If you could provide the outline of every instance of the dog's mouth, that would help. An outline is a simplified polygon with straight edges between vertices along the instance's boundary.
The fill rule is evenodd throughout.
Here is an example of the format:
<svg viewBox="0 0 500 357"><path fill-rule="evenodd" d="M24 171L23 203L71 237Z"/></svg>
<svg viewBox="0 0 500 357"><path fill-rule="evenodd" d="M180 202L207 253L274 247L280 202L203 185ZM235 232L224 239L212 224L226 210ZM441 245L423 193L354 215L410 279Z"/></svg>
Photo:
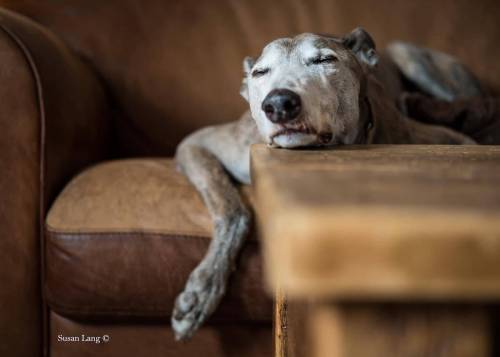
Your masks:
<svg viewBox="0 0 500 357"><path fill-rule="evenodd" d="M272 134L270 137L271 144L274 140L274 139L280 136L286 136L301 135L299 134L306 135L312 135L316 136L318 144L322 145L326 145L332 142L333 136L332 132L319 132L303 123L293 127L287 126L283 126L277 131Z"/></svg>
<svg viewBox="0 0 500 357"><path fill-rule="evenodd" d="M301 126L294 128L296 127L284 127L280 129L273 134L271 135L271 139L274 139L276 137L283 135L304 134L314 134L314 131L309 128L303 124Z"/></svg>

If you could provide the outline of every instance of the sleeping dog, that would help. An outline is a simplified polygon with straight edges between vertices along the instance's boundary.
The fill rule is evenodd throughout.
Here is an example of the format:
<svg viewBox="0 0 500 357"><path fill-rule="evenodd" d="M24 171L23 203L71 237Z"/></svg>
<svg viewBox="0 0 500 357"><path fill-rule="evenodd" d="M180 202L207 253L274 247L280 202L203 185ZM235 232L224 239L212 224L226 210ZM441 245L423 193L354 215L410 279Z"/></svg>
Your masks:
<svg viewBox="0 0 500 357"><path fill-rule="evenodd" d="M171 321L177 339L189 338L214 311L225 293L228 278L235 265L235 261L249 231L251 212L241 198L235 183L250 184L249 149L253 143L266 143L273 147L290 149L300 147L327 147L350 144L474 144L473 139L445 127L424 124L405 117L397 108L397 88L401 83L396 83L402 74L418 88L434 97L451 100L459 96L472 96L480 93L477 83L465 68L448 55L398 42L388 48L386 61L376 52L374 42L367 32L359 27L344 37L337 37L305 33L293 38L277 39L266 46L257 60L247 57L243 64L245 72L240 93L249 103L250 110L238 120L224 125L203 128L184 139L177 149L176 158L179 167L202 196L214 223L213 239L205 256L190 276L182 293L177 297Z"/></svg>

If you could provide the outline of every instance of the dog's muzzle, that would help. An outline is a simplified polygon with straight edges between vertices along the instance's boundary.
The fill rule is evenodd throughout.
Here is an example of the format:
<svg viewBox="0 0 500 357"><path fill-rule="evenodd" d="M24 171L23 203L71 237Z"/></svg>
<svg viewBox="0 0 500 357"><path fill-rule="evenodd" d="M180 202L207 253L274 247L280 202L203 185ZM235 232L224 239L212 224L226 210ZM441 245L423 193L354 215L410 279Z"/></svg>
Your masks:
<svg viewBox="0 0 500 357"><path fill-rule="evenodd" d="M295 119L300 113L302 108L300 96L291 90L285 89L273 89L264 99L261 107L270 121L277 124L284 124Z"/></svg>

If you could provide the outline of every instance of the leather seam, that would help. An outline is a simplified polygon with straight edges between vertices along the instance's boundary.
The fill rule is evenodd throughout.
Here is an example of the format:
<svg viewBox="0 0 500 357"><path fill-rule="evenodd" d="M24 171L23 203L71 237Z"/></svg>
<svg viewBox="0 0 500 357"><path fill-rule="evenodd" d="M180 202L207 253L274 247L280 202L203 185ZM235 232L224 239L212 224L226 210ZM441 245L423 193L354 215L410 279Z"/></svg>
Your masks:
<svg viewBox="0 0 500 357"><path fill-rule="evenodd" d="M173 239L191 239L209 242L213 239L209 236L182 234L176 234L152 232L138 231L114 232L80 232L82 233L69 232L53 231L47 230L48 236L51 240L71 240L94 239L99 239L103 236L108 236L113 239L125 238L123 236L143 236L154 236L158 238ZM259 240L247 239L246 243L258 244ZM63 237L54 237L54 235L63 235Z"/></svg>
<svg viewBox="0 0 500 357"><path fill-rule="evenodd" d="M76 233L78 234L70 233L56 233L57 235L61 234L65 236L61 237L52 237L52 232L49 232L50 238L57 240L70 240L93 239L99 239L103 236L109 236L110 238L117 239L123 238L126 239L130 236L154 236L158 238L178 238L185 239L183 238L201 240L206 241L210 241L211 237L207 236L177 235L169 234L153 233L139 232L107 233L103 232L87 233ZM126 236L128 237L121 237Z"/></svg>
<svg viewBox="0 0 500 357"><path fill-rule="evenodd" d="M179 233L173 230L171 231L167 231L135 229L133 228L125 230L98 230L100 229L92 230L77 230L57 229L46 224L46 232L52 234L77 235L83 235L92 234L103 235L108 234L112 235L117 234L130 234L153 235L172 235L200 237L205 238L209 238L211 234L207 233L187 232Z"/></svg>
<svg viewBox="0 0 500 357"><path fill-rule="evenodd" d="M51 310L62 315L73 316L71 317L83 319L91 317L109 317L113 315L121 317L156 318L170 318L171 314L171 309L167 309L156 307L137 310L132 306L123 306L114 308L110 307L89 307L79 308L72 307L66 304L62 304L58 302L54 302L51 291L47 287L46 292ZM269 321L262 319L247 319L253 321Z"/></svg>

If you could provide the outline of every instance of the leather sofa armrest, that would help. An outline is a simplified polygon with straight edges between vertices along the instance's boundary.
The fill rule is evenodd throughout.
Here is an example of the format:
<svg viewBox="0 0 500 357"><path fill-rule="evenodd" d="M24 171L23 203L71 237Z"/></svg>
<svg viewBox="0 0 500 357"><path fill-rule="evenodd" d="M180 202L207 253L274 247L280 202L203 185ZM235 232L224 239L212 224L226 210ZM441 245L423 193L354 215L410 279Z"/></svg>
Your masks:
<svg viewBox="0 0 500 357"><path fill-rule="evenodd" d="M24 17L0 8L0 255L0 334L2 341L0 348L0 356L41 356L43 349L44 319L45 307L41 291L43 276L43 224L46 210L59 191L70 178L84 167L107 158L111 148L111 112L105 92L92 70L65 47L52 33Z"/></svg>

